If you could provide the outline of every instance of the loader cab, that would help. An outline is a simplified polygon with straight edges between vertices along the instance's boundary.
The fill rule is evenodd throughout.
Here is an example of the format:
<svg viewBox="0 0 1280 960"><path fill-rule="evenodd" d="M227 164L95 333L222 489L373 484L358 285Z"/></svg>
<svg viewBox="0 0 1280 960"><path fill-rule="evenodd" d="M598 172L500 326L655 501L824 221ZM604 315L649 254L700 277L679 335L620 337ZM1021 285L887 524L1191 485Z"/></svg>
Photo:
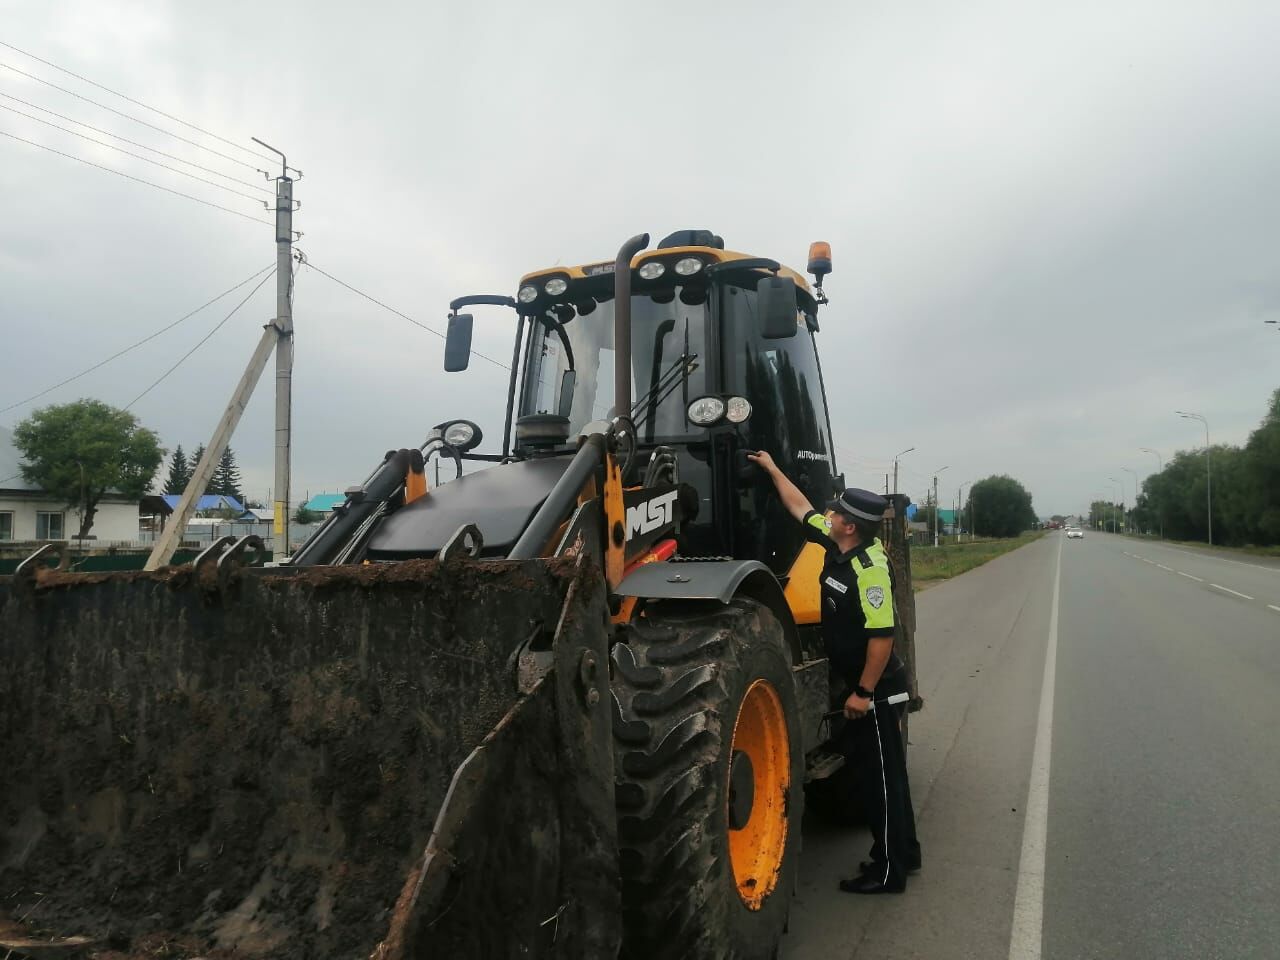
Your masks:
<svg viewBox="0 0 1280 960"><path fill-rule="evenodd" d="M628 412L636 424L640 451L637 478L651 452L661 444L676 450L681 480L697 490L697 515L683 527L682 553L759 560L784 575L804 543L803 532L743 460L745 450L767 449L816 506L831 498L835 467L824 387L815 343L818 303L802 277L774 264L726 251L705 231L681 231L638 257L632 272L631 323L632 409L614 410L615 311L612 263L541 272L523 278L516 299L528 333L520 347L521 373L514 414L513 452L522 459L568 454L586 425ZM793 331L764 329L758 284L776 273L795 294ZM730 398L746 399L748 413Z"/></svg>

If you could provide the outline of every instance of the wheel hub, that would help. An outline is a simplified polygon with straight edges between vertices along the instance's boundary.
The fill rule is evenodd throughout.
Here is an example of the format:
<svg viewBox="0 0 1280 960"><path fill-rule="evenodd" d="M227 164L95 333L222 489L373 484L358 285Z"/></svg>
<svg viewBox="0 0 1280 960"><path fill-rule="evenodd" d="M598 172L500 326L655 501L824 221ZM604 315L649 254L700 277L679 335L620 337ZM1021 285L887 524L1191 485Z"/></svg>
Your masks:
<svg viewBox="0 0 1280 960"><path fill-rule="evenodd" d="M742 830L749 822L754 802L754 772L750 756L745 751L737 750L733 754L730 770L729 801L729 825L732 830Z"/></svg>

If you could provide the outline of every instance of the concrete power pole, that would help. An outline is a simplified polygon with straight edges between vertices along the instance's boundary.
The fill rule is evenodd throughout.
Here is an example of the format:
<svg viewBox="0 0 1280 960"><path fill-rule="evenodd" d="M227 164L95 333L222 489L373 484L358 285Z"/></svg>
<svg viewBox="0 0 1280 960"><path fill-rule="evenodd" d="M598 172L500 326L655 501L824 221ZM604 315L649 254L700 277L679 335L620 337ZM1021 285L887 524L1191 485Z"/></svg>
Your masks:
<svg viewBox="0 0 1280 960"><path fill-rule="evenodd" d="M292 215L294 204L292 189L293 183L285 155L257 138L252 139L281 157L281 174L276 181L277 308L275 325L276 337L275 446L273 518L274 553L278 557L289 553L291 444L291 384L293 360L292 274Z"/></svg>
<svg viewBox="0 0 1280 960"><path fill-rule="evenodd" d="M214 432L202 458L194 467L191 479L166 527L150 553L144 569L154 570L169 563L198 504L200 496L206 488L254 391L273 349L276 355L275 458L274 515L275 550L280 555L287 553L291 434L291 380L293 359L292 286L292 245L293 179L288 176L289 171L301 172L288 166L284 154L257 138L251 139L281 157L281 174L276 181L277 306L275 319L266 325L262 336Z"/></svg>

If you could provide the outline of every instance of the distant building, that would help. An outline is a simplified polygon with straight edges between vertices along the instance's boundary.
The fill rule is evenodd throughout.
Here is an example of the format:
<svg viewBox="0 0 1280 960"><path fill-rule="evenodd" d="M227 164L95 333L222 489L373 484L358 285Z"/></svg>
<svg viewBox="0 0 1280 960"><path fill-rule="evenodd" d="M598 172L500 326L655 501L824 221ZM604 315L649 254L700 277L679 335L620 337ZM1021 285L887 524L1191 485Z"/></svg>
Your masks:
<svg viewBox="0 0 1280 960"><path fill-rule="evenodd" d="M22 459L13 441L12 432L0 426L0 541L54 541L71 539L79 532L81 514L74 503L70 505L22 479L20 468ZM89 537L99 541L132 541L138 538L139 500L108 491L97 505Z"/></svg>
<svg viewBox="0 0 1280 960"><path fill-rule="evenodd" d="M196 508L197 513L231 512L238 518L246 513L246 508L237 498L218 494L206 494L199 498ZM175 510L182 496L174 494L163 494L160 498L168 506L170 513Z"/></svg>
<svg viewBox="0 0 1280 960"><path fill-rule="evenodd" d="M344 503L347 499L344 493L325 493L312 496L302 505L303 509L325 514Z"/></svg>

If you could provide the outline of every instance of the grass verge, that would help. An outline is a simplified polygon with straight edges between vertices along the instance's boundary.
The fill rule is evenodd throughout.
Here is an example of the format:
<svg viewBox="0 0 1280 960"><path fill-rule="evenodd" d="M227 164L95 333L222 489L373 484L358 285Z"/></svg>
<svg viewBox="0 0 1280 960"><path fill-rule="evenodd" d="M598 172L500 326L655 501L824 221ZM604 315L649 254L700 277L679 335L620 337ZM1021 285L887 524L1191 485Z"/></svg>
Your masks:
<svg viewBox="0 0 1280 960"><path fill-rule="evenodd" d="M911 552L912 577L914 589L920 591L939 582L952 578L1044 536L1045 531L1030 531L1015 538L1005 539L991 539L960 543L947 543L935 548L931 546L913 546Z"/></svg>

